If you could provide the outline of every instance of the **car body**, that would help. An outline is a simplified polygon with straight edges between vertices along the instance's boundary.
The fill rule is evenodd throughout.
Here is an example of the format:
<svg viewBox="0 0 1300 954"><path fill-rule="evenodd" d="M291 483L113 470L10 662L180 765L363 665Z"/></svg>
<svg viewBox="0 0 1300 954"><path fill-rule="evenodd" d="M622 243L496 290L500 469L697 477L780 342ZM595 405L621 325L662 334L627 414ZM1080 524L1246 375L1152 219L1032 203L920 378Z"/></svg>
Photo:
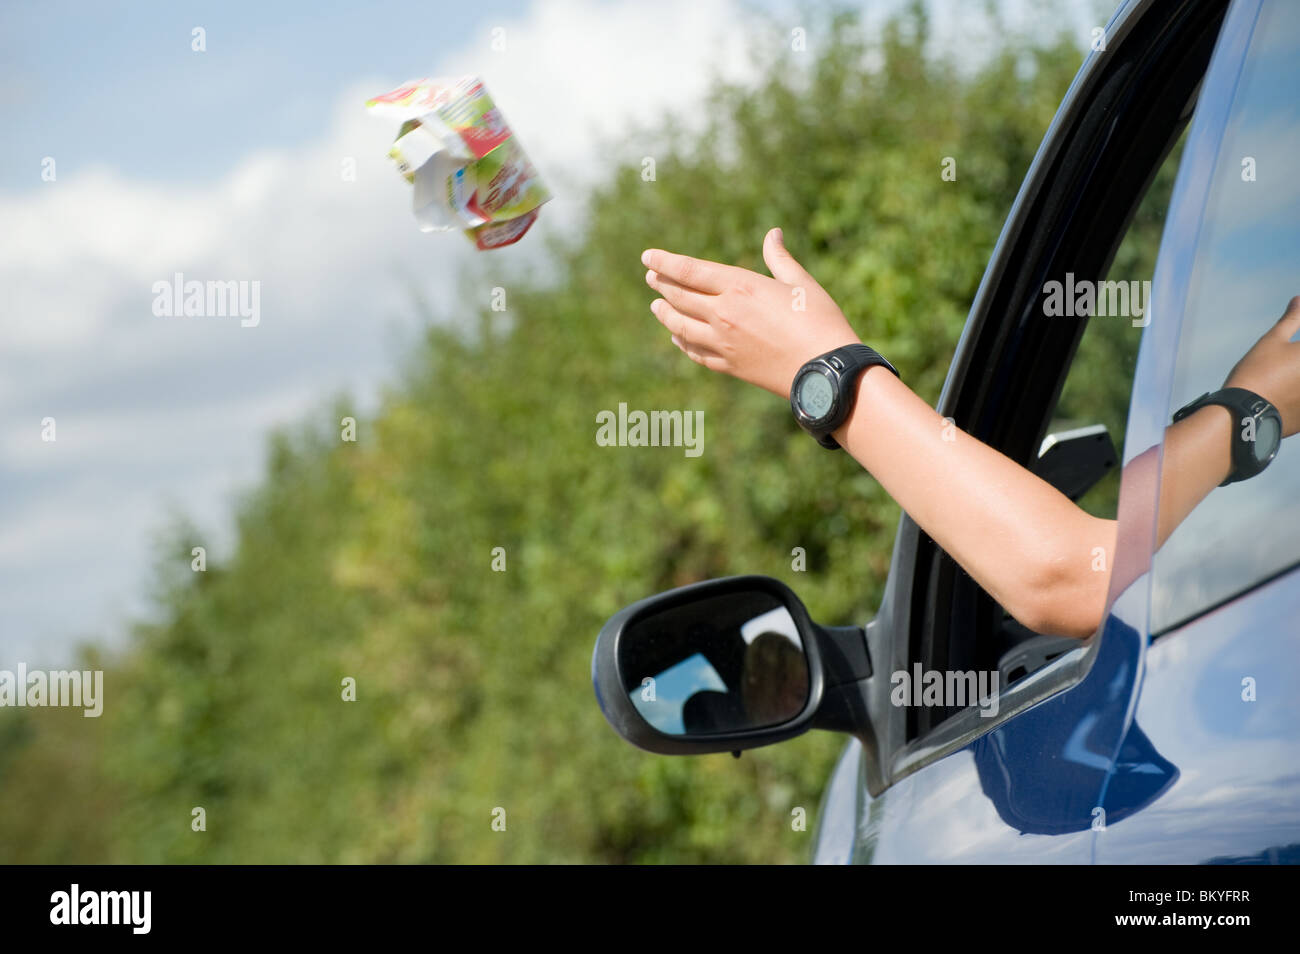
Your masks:
<svg viewBox="0 0 1300 954"><path fill-rule="evenodd" d="M809 728L831 728L852 735L824 791L812 857L817 863L1300 863L1300 699L1290 689L1300 683L1300 507L1300 450L1285 446L1268 471L1249 481L1215 490L1160 551L1155 546L1160 483L1133 462L1141 458L1158 469L1165 429L1174 413L1258 337L1261 308L1275 320L1300 285L1288 286L1300 248L1300 194L1293 143L1300 142L1300 15L1282 0L1134 0L1121 5L1076 77L1038 151L998 241L958 346L937 410L962 429L1043 474L1053 415L1089 322L1045 318L1042 291L1053 281L1105 278L1142 197L1178 141L1183 149L1168 210L1132 378L1119 480L1117 565L1103 625L1088 641L1067 640L1025 632L905 515L900 522L885 594L876 617L863 628L817 628L799 605L790 609L814 670L808 706L784 724L721 735L668 737L644 727L622 698L637 681L619 670L619 648L649 614L752 588L780 591L742 578L645 600L611 620L598 643L592 670L603 710L624 737L653 751L682 754L769 745ZM899 673L999 672L997 706L901 705L890 697ZM1100 474L1106 441L1084 447L1082 430L1063 440Z"/></svg>

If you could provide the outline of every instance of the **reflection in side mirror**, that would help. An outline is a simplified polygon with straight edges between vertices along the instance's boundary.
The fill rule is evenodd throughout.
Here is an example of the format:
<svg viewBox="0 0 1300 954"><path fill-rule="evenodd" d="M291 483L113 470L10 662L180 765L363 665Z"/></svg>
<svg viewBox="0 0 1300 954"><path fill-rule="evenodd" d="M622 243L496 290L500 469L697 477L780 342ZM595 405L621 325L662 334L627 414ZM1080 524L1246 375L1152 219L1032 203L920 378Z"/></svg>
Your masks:
<svg viewBox="0 0 1300 954"><path fill-rule="evenodd" d="M816 726L854 732L868 729L858 687L871 673L863 630L859 626L827 629L815 625L796 595L780 581L764 576L742 576L702 582L650 597L616 613L602 628L593 657L593 680L601 709L613 728L627 740L648 751L671 754L735 751L785 740ZM827 710L819 715L827 685L837 687Z"/></svg>
<svg viewBox="0 0 1300 954"><path fill-rule="evenodd" d="M740 590L702 597L699 601L646 613L626 627L619 642L618 669L630 685L626 692L637 711L653 728L667 735L703 735L779 725L797 716L808 701L809 669L801 636L790 610L772 593L756 590Z"/></svg>

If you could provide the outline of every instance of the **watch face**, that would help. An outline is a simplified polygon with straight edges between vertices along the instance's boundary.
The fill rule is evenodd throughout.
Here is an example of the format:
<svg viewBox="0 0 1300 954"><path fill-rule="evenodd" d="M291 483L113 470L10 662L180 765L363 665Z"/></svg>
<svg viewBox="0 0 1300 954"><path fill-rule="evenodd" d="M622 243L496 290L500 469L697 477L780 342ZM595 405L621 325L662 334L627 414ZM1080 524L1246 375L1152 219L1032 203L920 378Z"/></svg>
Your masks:
<svg viewBox="0 0 1300 954"><path fill-rule="evenodd" d="M1258 462L1262 464L1268 462L1276 452L1281 438L1280 425L1278 419L1269 415L1260 417L1257 421L1255 439L1252 448Z"/></svg>
<svg viewBox="0 0 1300 954"><path fill-rule="evenodd" d="M804 375L799 384L797 395L799 407L809 419L818 420L825 417L832 409L834 398L834 390L831 383L825 375L816 371L810 371Z"/></svg>

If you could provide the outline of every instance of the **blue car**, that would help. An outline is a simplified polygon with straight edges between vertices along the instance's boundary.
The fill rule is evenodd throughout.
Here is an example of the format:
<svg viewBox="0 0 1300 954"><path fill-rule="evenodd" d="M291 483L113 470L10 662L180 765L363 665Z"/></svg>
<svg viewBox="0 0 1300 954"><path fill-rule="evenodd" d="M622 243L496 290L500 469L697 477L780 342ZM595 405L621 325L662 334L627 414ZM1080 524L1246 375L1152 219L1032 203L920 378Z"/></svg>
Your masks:
<svg viewBox="0 0 1300 954"><path fill-rule="evenodd" d="M957 349L937 410L956 425L1030 469L1118 528L1107 613L1097 633L1085 640L1030 631L1015 621L906 515L900 520L883 603L866 626L823 626L784 582L754 575L711 580L650 597L619 612L602 628L593 657L593 683L607 721L629 742L665 756L740 751L821 728L848 736L819 811L812 859L819 863L1162 863L1271 864L1300 862L1300 448L1284 440L1268 467L1254 478L1218 487L1156 548L1160 494L1177 492L1178 472L1160 453L1173 414L1218 383L1300 289L1300 4L1290 0L1130 0L1101 31L1045 136L996 245ZM1153 272L1142 276L1124 244L1135 219L1162 215L1163 232Z"/></svg>

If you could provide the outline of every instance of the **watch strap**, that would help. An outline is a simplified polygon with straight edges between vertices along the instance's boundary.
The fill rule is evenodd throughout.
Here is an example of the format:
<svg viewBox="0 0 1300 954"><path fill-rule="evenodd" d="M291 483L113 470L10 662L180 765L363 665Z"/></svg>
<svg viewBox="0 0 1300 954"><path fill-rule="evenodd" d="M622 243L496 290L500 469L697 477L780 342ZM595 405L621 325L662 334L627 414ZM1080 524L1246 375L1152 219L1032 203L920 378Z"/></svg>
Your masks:
<svg viewBox="0 0 1300 954"><path fill-rule="evenodd" d="M1223 486L1255 476L1271 463L1272 457L1260 463L1254 455L1253 449L1243 448L1244 442L1239 429L1243 418L1251 417L1256 418L1270 414L1278 417L1280 424L1280 415L1272 404L1256 393L1243 388L1227 387L1214 392L1207 392L1185 405L1174 413L1172 420L1177 423L1201 408L1208 406L1222 406L1232 413L1231 448L1230 454L1232 465L1229 474L1219 486Z"/></svg>
<svg viewBox="0 0 1300 954"><path fill-rule="evenodd" d="M840 347L822 357L834 366L837 361L842 361L844 366L836 369L847 375L851 374L855 376L871 366L882 366L887 368L897 376L899 376L897 369L877 351L862 343Z"/></svg>

